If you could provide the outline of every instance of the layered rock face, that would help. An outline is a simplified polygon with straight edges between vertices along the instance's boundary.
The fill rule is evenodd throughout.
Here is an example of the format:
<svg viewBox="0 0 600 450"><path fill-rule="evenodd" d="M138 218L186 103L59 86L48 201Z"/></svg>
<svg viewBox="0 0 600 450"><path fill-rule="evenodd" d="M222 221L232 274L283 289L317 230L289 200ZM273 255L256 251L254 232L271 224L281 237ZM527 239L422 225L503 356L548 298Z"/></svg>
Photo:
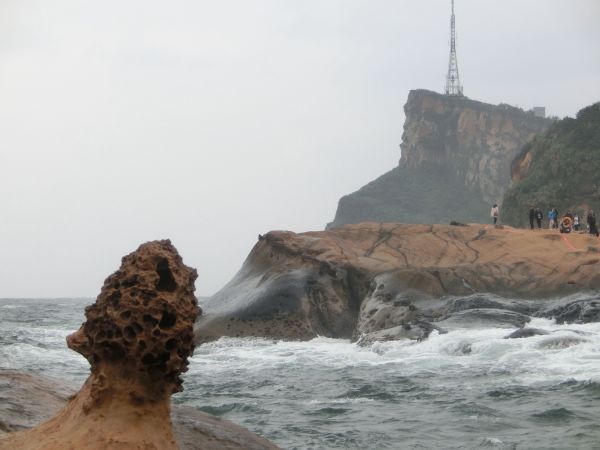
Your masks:
<svg viewBox="0 0 600 450"><path fill-rule="evenodd" d="M541 208L545 215L552 208L557 208L561 215L569 211L578 213L584 226L588 208L600 212L600 182L598 178L600 171L600 103L596 103L579 111L576 118L566 118L556 123L544 133L527 144L514 159L511 166L511 185L504 197L502 217L504 222L516 226L528 226L528 210L532 206Z"/></svg>
<svg viewBox="0 0 600 450"><path fill-rule="evenodd" d="M491 105L471 100L465 97L447 96L424 90L412 90L404 108L406 116L401 146L402 154L399 166L354 193L340 199L335 218L329 227L364 221L419 223L447 223L453 219L463 222L482 222L486 220L492 203L500 203L510 181L510 165L517 152L534 135L542 132L551 124L551 120L540 118L517 108L506 105Z"/></svg>
<svg viewBox="0 0 600 450"><path fill-rule="evenodd" d="M184 265L176 250L169 241L157 241L141 245L134 253L123 258L121 268L106 279L100 294L94 304L86 308L86 321L78 331L67 338L68 346L86 357L91 366L91 374L79 392L50 420L32 429L8 435L0 440L0 450L36 449L52 450L81 449L178 449L170 418L170 395L182 389L180 374L187 370L188 358L193 350L193 323L201 312L193 293L196 271Z"/></svg>
<svg viewBox="0 0 600 450"><path fill-rule="evenodd" d="M324 336L358 339L362 334L377 340L404 338L423 339L435 328L451 328L456 321L495 321L517 327L527 322L529 314L543 306L540 302L532 308L501 299L492 301L478 293L491 293L532 299L600 288L599 240L585 235L572 235L566 241L557 232L544 230L536 232L480 225L460 226L361 223L322 232L295 233L282 231L269 232L255 245L239 273L204 305L205 313L195 325L196 339L201 342L224 336L259 336L294 339L310 339L319 335ZM448 296L474 296L469 308ZM585 317L595 316L588 312Z"/></svg>

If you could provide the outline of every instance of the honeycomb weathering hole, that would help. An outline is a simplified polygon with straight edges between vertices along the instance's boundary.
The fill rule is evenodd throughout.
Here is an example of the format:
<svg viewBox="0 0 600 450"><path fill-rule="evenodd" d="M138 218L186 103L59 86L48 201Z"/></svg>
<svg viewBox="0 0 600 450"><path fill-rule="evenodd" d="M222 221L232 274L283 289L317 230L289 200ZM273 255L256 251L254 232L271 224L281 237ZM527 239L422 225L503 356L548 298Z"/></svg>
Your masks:
<svg viewBox="0 0 600 450"><path fill-rule="evenodd" d="M162 317L159 323L159 327L162 329L166 329L171 328L175 325L176 321L176 316L166 311L162 313Z"/></svg>
<svg viewBox="0 0 600 450"><path fill-rule="evenodd" d="M163 258L157 264L156 271L159 275L159 279L155 288L159 291L163 291L172 292L177 288L177 284L173 276L169 267L168 260Z"/></svg>

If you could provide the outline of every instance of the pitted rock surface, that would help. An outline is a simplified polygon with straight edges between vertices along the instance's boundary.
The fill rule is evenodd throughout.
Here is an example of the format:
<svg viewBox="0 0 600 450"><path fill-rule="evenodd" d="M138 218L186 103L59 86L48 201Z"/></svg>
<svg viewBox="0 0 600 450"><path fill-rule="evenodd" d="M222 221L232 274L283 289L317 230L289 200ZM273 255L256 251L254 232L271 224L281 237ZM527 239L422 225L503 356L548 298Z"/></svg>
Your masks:
<svg viewBox="0 0 600 450"><path fill-rule="evenodd" d="M81 329L82 335L74 335L68 341L69 347L86 357L94 369L101 360L126 360L133 363L140 372L145 372L153 379L161 379L174 386L175 392L181 389L180 374L188 369L188 357L193 351L193 324L200 312L194 293L194 282L197 277L197 271L186 266L170 241L164 240L143 244L134 252L122 258L122 267L106 279L102 290L95 303L85 309L86 320Z"/></svg>
<svg viewBox="0 0 600 450"><path fill-rule="evenodd" d="M61 450L70 449L85 450L116 449L149 450L174 450L178 448L170 417L170 396L181 388L180 374L187 369L189 356L194 352L193 323L201 312L193 292L197 271L186 266L169 240L144 243L134 252L124 257L120 269L107 278L95 303L85 309L86 321L78 331L67 337L68 347L84 355L91 364L91 373L82 387L54 417L32 429L6 435L0 438L0 450Z"/></svg>

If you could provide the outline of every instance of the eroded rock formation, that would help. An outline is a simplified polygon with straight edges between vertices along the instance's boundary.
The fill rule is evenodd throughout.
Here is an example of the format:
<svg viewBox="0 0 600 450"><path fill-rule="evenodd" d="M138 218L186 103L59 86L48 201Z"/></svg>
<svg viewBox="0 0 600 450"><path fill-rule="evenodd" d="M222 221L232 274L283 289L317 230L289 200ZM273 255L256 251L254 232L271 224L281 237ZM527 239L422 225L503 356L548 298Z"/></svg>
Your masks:
<svg viewBox="0 0 600 450"><path fill-rule="evenodd" d="M28 429L45 420L50 418L67 403L69 398L77 392L64 381L42 376L8 370L0 370L0 436L4 433ZM174 434L181 450L276 450L279 448L266 440L227 420L204 413L193 408L179 405L173 405L171 413Z"/></svg>
<svg viewBox="0 0 600 450"><path fill-rule="evenodd" d="M553 122L508 105L491 105L463 97L447 96L424 90L413 90L409 94L404 110L406 115L401 147L402 153L399 166L355 192L342 198L339 203L335 218L329 227L366 221L416 223L448 223L451 219L463 222L482 222L487 220L491 204L500 203L510 181L510 165L518 150L533 136L544 131Z"/></svg>
<svg viewBox="0 0 600 450"><path fill-rule="evenodd" d="M436 327L446 324L478 321L513 327L522 326L545 304L534 299L600 288L599 240L584 234L563 235L551 230L532 231L486 225L452 226L362 223L320 232L295 233L283 231L271 232L262 237L252 250L239 273L204 305L206 314L198 320L195 331L198 342L225 336L261 336L292 339L310 339L319 335L324 336L372 340L405 338L422 340ZM564 316L583 320L597 316L596 299L569 307ZM531 301L517 301L479 293L492 293ZM550 310L540 315L547 317L557 313ZM450 296L469 296L466 300Z"/></svg>
<svg viewBox="0 0 600 450"><path fill-rule="evenodd" d="M182 388L180 374L187 369L188 359L194 349L193 324L200 311L194 293L194 282L197 276L196 270L186 266L169 240L144 243L134 252L123 258L120 269L107 278L95 303L86 308L86 321L77 332L67 338L68 346L86 357L91 366L91 374L79 392L50 420L32 429L8 435L0 440L0 450L132 449L178 449L170 418L170 396Z"/></svg>

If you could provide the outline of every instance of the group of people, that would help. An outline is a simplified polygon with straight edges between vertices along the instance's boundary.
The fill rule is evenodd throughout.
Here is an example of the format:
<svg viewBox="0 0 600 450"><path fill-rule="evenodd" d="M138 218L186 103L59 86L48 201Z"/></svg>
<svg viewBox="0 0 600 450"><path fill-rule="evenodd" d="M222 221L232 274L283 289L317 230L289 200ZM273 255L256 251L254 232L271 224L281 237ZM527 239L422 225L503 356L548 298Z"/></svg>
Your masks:
<svg viewBox="0 0 600 450"><path fill-rule="evenodd" d="M549 229L558 229L562 233L568 233L572 231L581 231L581 219L577 212L573 214L569 211L559 220L559 215L556 208L552 208L547 213ZM534 230L536 223L538 229L542 229L542 223L544 215L541 209L530 205L529 214L530 229ZM589 208L586 219L588 232L593 235L600 236L594 210ZM499 216L499 209L497 204L493 204L490 214L494 225L497 224Z"/></svg>
<svg viewBox="0 0 600 450"><path fill-rule="evenodd" d="M559 229L561 233L568 233L572 231L581 231L581 220L579 215L575 212L574 214L569 211L567 211L563 217L559 219L559 215L556 208L552 208L547 213L549 229ZM537 228L542 228L542 222L544 215L540 208L534 208L532 205L529 210L530 229L534 230L534 221L537 225ZM597 236L599 235L598 228L594 211L590 209L587 214L587 224L589 233Z"/></svg>

